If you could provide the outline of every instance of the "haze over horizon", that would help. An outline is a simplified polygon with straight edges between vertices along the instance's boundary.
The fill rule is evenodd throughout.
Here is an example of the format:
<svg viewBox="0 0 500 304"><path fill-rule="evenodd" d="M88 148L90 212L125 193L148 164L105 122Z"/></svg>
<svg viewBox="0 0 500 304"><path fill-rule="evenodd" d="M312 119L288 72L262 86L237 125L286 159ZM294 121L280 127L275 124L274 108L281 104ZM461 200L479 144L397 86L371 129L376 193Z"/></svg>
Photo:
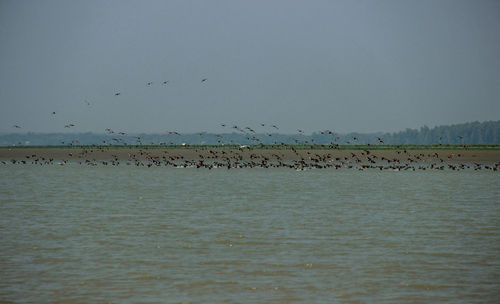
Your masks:
<svg viewBox="0 0 500 304"><path fill-rule="evenodd" d="M231 125L248 126L262 132L270 131L270 125L278 125L280 133L295 133L298 128L307 133L328 129L343 133L393 132L406 129L500 119L500 1L257 1L238 3L230 1L1 1L0 7L0 132L104 132L106 128L132 133L197 132L231 132Z"/></svg>

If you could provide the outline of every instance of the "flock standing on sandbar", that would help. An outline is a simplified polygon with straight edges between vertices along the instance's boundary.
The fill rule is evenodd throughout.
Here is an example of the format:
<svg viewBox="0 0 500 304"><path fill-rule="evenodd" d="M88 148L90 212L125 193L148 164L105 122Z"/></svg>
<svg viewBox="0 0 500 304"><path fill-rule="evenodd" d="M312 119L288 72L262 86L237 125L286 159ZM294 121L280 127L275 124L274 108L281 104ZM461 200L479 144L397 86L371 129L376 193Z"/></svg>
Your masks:
<svg viewBox="0 0 500 304"><path fill-rule="evenodd" d="M405 170L465 170L465 169L498 171L500 167L500 162L492 163L462 161L467 158L460 154L449 153L448 155L441 155L436 152L415 152L403 150L390 151L370 150L351 151L347 150L298 150L291 145L280 149L257 149L248 146L235 149L201 149L197 148L181 149L165 149L127 148L115 149L109 146L96 146L84 148L62 149L49 149L63 154L47 156L40 155L48 152L44 150L38 154L32 151L21 159L13 158L8 161L2 159L1 164L31 165L63 165L72 164L92 166L123 166L187 168L203 168L208 169L223 168L227 169L242 168L286 168L298 170L317 169L348 169L365 170L370 169L400 171Z"/></svg>

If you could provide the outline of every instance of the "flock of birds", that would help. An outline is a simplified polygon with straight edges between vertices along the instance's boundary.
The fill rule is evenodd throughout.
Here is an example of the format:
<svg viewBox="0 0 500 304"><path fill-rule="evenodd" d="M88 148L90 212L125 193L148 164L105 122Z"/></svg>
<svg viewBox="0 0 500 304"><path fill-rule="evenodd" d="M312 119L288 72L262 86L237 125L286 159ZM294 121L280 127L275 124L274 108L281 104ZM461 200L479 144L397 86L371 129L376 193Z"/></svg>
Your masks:
<svg viewBox="0 0 500 304"><path fill-rule="evenodd" d="M141 145L147 144L156 145L175 145L179 143L174 141L166 142L156 142L147 143L139 136L135 136L135 143L131 143L126 141L127 132L115 132L110 128L106 128L105 132L109 135L115 134L120 135L104 141L98 144L117 145L128 145L132 144ZM230 131L235 131L240 132L245 135L246 141L256 145L261 145L265 144L263 140L257 136L255 128L251 127L241 127L237 125L230 126L224 123L220 123L223 128L230 128ZM313 138L307 140L303 130L297 129L297 133L303 137L293 138L294 143L298 145L317 145ZM271 138L274 132L278 131L279 127L275 124L267 124L261 123L260 127L267 127L267 130L259 130L259 132L264 132L265 136ZM340 137L335 135L333 131L330 130L320 131L322 135L326 134L332 136L331 141L329 143L330 148L338 148ZM217 144L223 145L227 144L238 145L231 139L225 139L223 135L217 135ZM72 140L70 141L61 141L60 145L67 145L71 146L80 144L78 140ZM357 137L354 136L345 143L349 144L360 144ZM63 125L66 130L76 126L76 122L70 122ZM283 145L286 144L277 140L272 141L266 140L265 143L271 143L275 145ZM167 131L168 135L182 135L176 131ZM377 137L377 144L384 144L383 138ZM153 86L154 81L149 81L144 84L149 87ZM123 94L119 91L115 91L113 95L117 97ZM169 84L169 80L164 80L160 82L165 86ZM21 129L22 125L14 124L12 128ZM84 102L87 106L91 106L91 102L85 99ZM201 78L201 83L207 82L208 78ZM51 115L56 117L56 111L52 111ZM202 138L204 133L199 133ZM438 142L441 144L441 137ZM463 137L458 136L460 140ZM22 143L17 144L22 145Z"/></svg>
<svg viewBox="0 0 500 304"><path fill-rule="evenodd" d="M441 170L448 169L455 170L470 169L479 170L483 169L497 171L500 167L500 162L491 164L472 162L458 162L461 154L442 156L436 152L415 154L402 149L395 151L396 155L390 157L382 152L366 150L354 151L342 151L338 143L339 137L331 130L320 131L321 135L332 136L329 145L321 145L321 150L314 150L317 145L312 138L306 141L303 130L297 129L297 133L303 137L293 138L295 144L273 141L275 146L264 149L263 140L257 136L256 128L248 126L245 127L220 123L221 127L232 132L239 132L245 135L247 140L253 145L243 145L225 140L223 135L216 135L218 147L210 148L191 147L190 149L148 149L140 136L135 137L137 145L130 145L125 142L124 137L129 135L125 132L116 132L109 128L104 129L107 135L116 134L111 141L104 141L98 145L73 147L57 150L64 151L65 155L51 156L32 153L21 159L0 160L1 164L33 164L37 165L52 164L65 164L74 163L93 166L98 165L106 165L117 166L121 164L150 167L163 166L181 168L205 168L209 169L220 168L273 168L279 167L299 170L332 168L337 169L346 168L362 170L368 169L389 170L423 170L432 169ZM259 133L265 128L265 137L272 137L280 128L275 124L260 123ZM75 146L79 144L78 139L67 143L61 141L62 145ZM176 145L172 142L150 143L157 145ZM167 131L167 135L180 136L178 131ZM128 146L128 149L112 149L115 145ZM352 137L347 143L359 143L357 137ZM66 123L63 128L70 128L75 127L75 123ZM378 144L384 144L384 139L377 137ZM120 96L122 92L116 91L113 96ZM83 100L88 107L92 104L87 100ZM21 129L21 125L15 124L14 128ZM152 86L154 82L147 82L146 86ZM230 148L223 147L227 144L234 145ZM207 78L202 78L201 83L207 82ZM311 149L301 150L309 145ZM55 116L56 112L52 110L51 115ZM168 79L161 83L167 85ZM205 133L198 133L202 138Z"/></svg>
<svg viewBox="0 0 500 304"><path fill-rule="evenodd" d="M64 124L64 128L70 128L75 126L75 124L73 123L69 123L65 125ZM118 91L114 91L114 96L120 96L122 92ZM14 123L13 128L20 129L23 127L17 124L15 124ZM88 106L90 106L92 104L86 99L85 98L84 103ZM145 84L148 86L152 86L154 82L150 81ZM169 82L169 80L164 80L162 83L163 85L167 85ZM201 81L201 83L203 83L207 81L209 79L207 78L202 78ZM52 111L50 115L54 116L56 115L56 111Z"/></svg>
<svg viewBox="0 0 500 304"><path fill-rule="evenodd" d="M143 145L147 144L156 145L174 145L179 144L175 141L165 142L156 142L147 143L139 136L134 136L135 142L132 143L128 142L126 136L129 135L125 132L115 132L110 128L106 128L104 132L108 135L120 135L114 137L109 140L104 140L98 144L109 145ZM235 131L244 134L247 141L257 145L263 145L264 141L258 137L255 128L247 126L248 127L242 127L235 125L230 126L222 122L220 126L224 128L229 128L231 132ZM259 130L259 132L263 132L265 136L271 138L274 132L278 131L279 127L275 124L269 124L261 123L259 126L269 128L266 130ZM217 144L222 145L239 145L232 139L225 139L223 135L217 135ZM335 142L340 139L333 131L328 130L319 132L322 134L331 134L333 137L330 143L331 148L339 147L339 144ZM314 139L305 140L305 135L301 138L294 138L293 140L296 145L315 145ZM70 141L60 141L60 145L66 145L71 146L80 144L78 140L72 140ZM76 122L71 122L64 124L64 129L69 129L76 126ZM181 134L176 131L166 131L166 134L180 136ZM349 144L356 143L357 138L353 136L352 141L346 142ZM117 97L123 94L119 91L115 91L113 95ZM304 130L297 129L296 132L300 135L304 135ZM153 86L154 82L150 81L145 83L148 87ZM14 123L13 128L22 129L22 126ZM271 143L276 145L285 144L276 140ZM91 106L91 102L85 99L84 102L87 106ZM165 87L169 82L169 80L165 80L161 82ZM54 117L57 115L56 111L52 111L50 116ZM208 78L202 78L201 83L207 82ZM384 142L381 138L377 138L379 143L383 144ZM202 138L204 133L198 133ZM20 141L17 145L23 145Z"/></svg>
<svg viewBox="0 0 500 304"><path fill-rule="evenodd" d="M236 149L200 148L180 149L154 149L142 148L114 149L109 146L98 146L79 148L53 149L52 154L47 156L48 151L41 151L38 156L35 149L21 159L13 158L9 161L2 160L1 164L22 164L45 165L56 164L60 165L75 164L93 166L101 165L106 166L118 166L122 165L144 167L202 168L210 169L223 168L229 169L238 168L288 168L298 170L334 168L339 169L344 168L362 170L370 169L400 171L405 170L462 170L466 169L499 171L500 167L500 162L488 164L479 162L461 161L463 155L459 154L440 155L436 152L415 152L403 150L398 150L390 152L378 150L299 150L292 145L281 149L257 149L247 146L241 146Z"/></svg>

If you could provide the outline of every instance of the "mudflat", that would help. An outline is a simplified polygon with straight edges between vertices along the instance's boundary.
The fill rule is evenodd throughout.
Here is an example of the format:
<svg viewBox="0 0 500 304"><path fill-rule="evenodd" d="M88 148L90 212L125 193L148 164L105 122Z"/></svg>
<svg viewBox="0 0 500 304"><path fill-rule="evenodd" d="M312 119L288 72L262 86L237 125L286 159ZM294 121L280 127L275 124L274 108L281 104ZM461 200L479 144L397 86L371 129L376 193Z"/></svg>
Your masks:
<svg viewBox="0 0 500 304"><path fill-rule="evenodd" d="M237 149L183 148L154 148L122 147L118 148L112 147L81 147L75 148L67 147L41 148L19 147L2 147L0 151L0 160L7 161L23 161L28 162L49 160L78 162L87 161L185 161L193 162L206 161L221 161L234 160L243 162L256 161L272 161L291 162L302 161L309 162L318 160L322 162L335 161L353 161L377 163L384 162L454 163L474 163L487 164L500 163L500 150L496 149L491 150L473 149L475 148L450 150L436 149L407 150L403 149L373 150L302 149L297 150L292 147L285 149L277 149L241 148Z"/></svg>

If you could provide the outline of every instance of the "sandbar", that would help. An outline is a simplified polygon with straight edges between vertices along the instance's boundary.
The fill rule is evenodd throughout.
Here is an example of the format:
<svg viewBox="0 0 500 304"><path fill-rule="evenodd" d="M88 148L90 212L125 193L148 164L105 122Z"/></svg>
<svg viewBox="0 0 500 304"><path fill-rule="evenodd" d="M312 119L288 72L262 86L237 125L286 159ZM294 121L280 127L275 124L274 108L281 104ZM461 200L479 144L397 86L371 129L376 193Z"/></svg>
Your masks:
<svg viewBox="0 0 500 304"><path fill-rule="evenodd" d="M124 147L116 148L112 146L105 146L101 147L56 147L52 148L10 147L0 147L0 159L3 163L8 162L21 162L25 163L55 161L78 162L140 162L148 161L155 162L197 163L202 162L252 162L256 163L287 162L315 163L342 162L369 163L373 164L388 163L414 163L433 164L446 163L461 164L466 163L471 164L500 164L500 149L485 150L472 148L451 150L431 149L412 150L398 149L376 150L349 150L327 149L306 149L296 150L292 147L284 149L272 149L245 148L223 149L198 148L194 147L186 148L156 148Z"/></svg>

